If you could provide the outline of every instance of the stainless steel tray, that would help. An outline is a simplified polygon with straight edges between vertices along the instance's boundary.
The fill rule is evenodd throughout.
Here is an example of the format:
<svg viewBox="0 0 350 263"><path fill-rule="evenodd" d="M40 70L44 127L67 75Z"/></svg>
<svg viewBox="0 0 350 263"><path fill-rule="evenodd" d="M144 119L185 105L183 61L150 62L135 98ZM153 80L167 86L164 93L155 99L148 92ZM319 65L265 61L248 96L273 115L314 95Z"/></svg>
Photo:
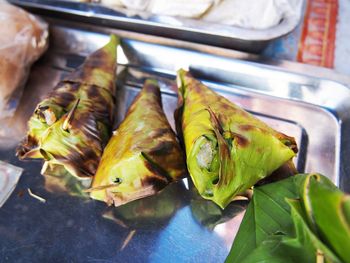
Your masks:
<svg viewBox="0 0 350 263"><path fill-rule="evenodd" d="M102 25L138 32L201 43L257 53L262 51L269 42L289 33L298 25L302 14L303 4L302 0L297 7L296 14L287 14L277 26L262 30L247 29L239 27L216 24L198 20L175 17L163 16L146 13L135 15L127 15L131 12L121 8L117 9L113 9L97 4L82 3L70 1L56 0L8 0L13 3L44 15L54 15L63 18L74 19L77 21Z"/></svg>
<svg viewBox="0 0 350 263"><path fill-rule="evenodd" d="M21 167L25 170L14 193L0 210L0 261L17 262L209 262L224 262L244 213L245 203L233 203L221 213L213 204L198 197L190 181L186 179L165 189L159 196L138 200L120 208L107 208L104 203L49 191L45 184L44 177L40 175L41 162L21 162L14 156L16 143L25 133L27 120L41 97L49 91L62 76L80 64L87 55L107 42L109 33L116 33L124 37L118 57L119 68L118 72L117 111L118 122L122 119L128 106L139 90L145 77L157 78L161 82L163 105L169 121L173 124L173 113L177 101L174 83L175 69L185 67L219 93L248 110L280 131L296 137L300 150L296 163L301 172L317 171L326 175L345 190L350 191L350 170L349 161L350 101L349 78L336 74L332 71L298 64L279 62L264 64L234 58L259 59L244 54L222 49L159 38L101 27L94 27L62 20L48 19L51 24L51 44L47 53L32 69L30 79L13 122L13 135L0 150L0 159ZM48 201L44 204L26 194L27 187ZM187 49L176 47L188 45Z"/></svg>

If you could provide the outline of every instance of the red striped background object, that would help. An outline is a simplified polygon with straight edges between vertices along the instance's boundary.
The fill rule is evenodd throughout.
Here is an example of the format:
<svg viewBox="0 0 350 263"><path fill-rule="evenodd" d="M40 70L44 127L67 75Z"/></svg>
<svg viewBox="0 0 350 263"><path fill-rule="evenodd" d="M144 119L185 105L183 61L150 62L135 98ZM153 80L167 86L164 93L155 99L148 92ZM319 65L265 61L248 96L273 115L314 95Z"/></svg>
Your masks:
<svg viewBox="0 0 350 263"><path fill-rule="evenodd" d="M308 0L308 1L304 18L304 22L298 49L297 58L299 62L326 67L333 68L334 64L335 39L336 37L336 27L338 11L338 0Z"/></svg>

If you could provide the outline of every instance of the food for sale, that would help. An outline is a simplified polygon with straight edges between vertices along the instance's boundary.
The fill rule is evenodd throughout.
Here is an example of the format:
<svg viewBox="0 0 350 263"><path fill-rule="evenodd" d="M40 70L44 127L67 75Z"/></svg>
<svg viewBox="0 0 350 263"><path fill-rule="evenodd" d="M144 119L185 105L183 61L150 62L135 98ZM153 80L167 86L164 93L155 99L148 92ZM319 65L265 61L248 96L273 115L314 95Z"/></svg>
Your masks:
<svg viewBox="0 0 350 263"><path fill-rule="evenodd" d="M200 195L206 199L214 200L220 207L224 208L239 195L259 181L270 175L276 170L287 163L292 167L291 160L298 150L294 139L271 128L263 122L216 93L194 78L187 72L179 69L177 78L178 88L178 108L175 114L178 133L182 139L186 152L187 166L192 179Z"/></svg>
<svg viewBox="0 0 350 263"><path fill-rule="evenodd" d="M17 153L20 159L31 158L41 158L46 160L41 173L53 174L62 176L68 173L81 180L87 180L86 184L88 185L95 173L104 147L107 143L111 133L113 122L115 98L116 58L117 37L112 35L108 44L88 57L82 66L61 81L45 100L39 103L28 123L29 129L28 134L18 148Z"/></svg>
<svg viewBox="0 0 350 263"><path fill-rule="evenodd" d="M152 80L147 80L143 88L130 107L125 118L113 135L105 149L91 189L91 197L101 201L118 206L131 201L155 194L170 183L184 177L186 174L183 155L174 133L171 128L163 111L161 101L160 90L156 81Z"/></svg>

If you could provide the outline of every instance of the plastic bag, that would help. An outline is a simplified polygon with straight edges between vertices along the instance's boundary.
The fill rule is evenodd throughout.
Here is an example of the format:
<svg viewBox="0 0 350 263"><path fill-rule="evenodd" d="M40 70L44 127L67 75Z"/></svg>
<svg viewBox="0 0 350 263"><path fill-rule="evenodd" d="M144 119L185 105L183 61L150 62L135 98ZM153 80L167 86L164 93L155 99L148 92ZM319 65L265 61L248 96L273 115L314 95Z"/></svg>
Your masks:
<svg viewBox="0 0 350 263"><path fill-rule="evenodd" d="M21 9L0 0L0 119L13 115L17 105L31 66L43 53L47 49L48 41L48 26L45 22Z"/></svg>
<svg viewBox="0 0 350 263"><path fill-rule="evenodd" d="M23 169L19 167L12 165L2 161L0 161L0 208L1 208L3 204L4 204L11 194L15 188L23 171Z"/></svg>

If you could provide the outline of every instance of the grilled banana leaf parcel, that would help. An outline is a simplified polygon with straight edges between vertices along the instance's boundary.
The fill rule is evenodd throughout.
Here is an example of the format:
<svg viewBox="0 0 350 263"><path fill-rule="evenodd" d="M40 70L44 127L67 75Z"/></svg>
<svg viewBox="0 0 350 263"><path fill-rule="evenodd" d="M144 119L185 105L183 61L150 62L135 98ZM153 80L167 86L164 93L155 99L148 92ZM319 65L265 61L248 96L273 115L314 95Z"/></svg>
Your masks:
<svg viewBox="0 0 350 263"><path fill-rule="evenodd" d="M116 68L116 49L118 42L117 36L111 36L109 43L89 56L85 61L82 66L58 83L54 90L42 101L38 104L28 124L29 128L27 135L17 149L17 154L20 159L31 158L41 158L46 160L41 173L67 174L67 172L81 180L91 181L96 171L103 149L111 135L113 120Z"/></svg>
<svg viewBox="0 0 350 263"><path fill-rule="evenodd" d="M187 72L179 69L177 78L178 92L178 108L175 113L176 124L178 133L185 147L186 153L187 166L191 177L200 195L206 199L212 200L222 208L226 207L237 195L242 193L260 180L268 176L281 166L287 163L294 168L291 162L297 151L295 139L276 131L255 117L216 93L194 78Z"/></svg>
<svg viewBox="0 0 350 263"><path fill-rule="evenodd" d="M155 194L171 182L181 178L185 176L186 172L183 155L180 147L163 111L158 83L152 80L147 80L143 88L128 110L126 117L119 127L114 133L105 149L97 172L94 178L90 196L94 199L104 201L108 204L121 205L130 201Z"/></svg>

